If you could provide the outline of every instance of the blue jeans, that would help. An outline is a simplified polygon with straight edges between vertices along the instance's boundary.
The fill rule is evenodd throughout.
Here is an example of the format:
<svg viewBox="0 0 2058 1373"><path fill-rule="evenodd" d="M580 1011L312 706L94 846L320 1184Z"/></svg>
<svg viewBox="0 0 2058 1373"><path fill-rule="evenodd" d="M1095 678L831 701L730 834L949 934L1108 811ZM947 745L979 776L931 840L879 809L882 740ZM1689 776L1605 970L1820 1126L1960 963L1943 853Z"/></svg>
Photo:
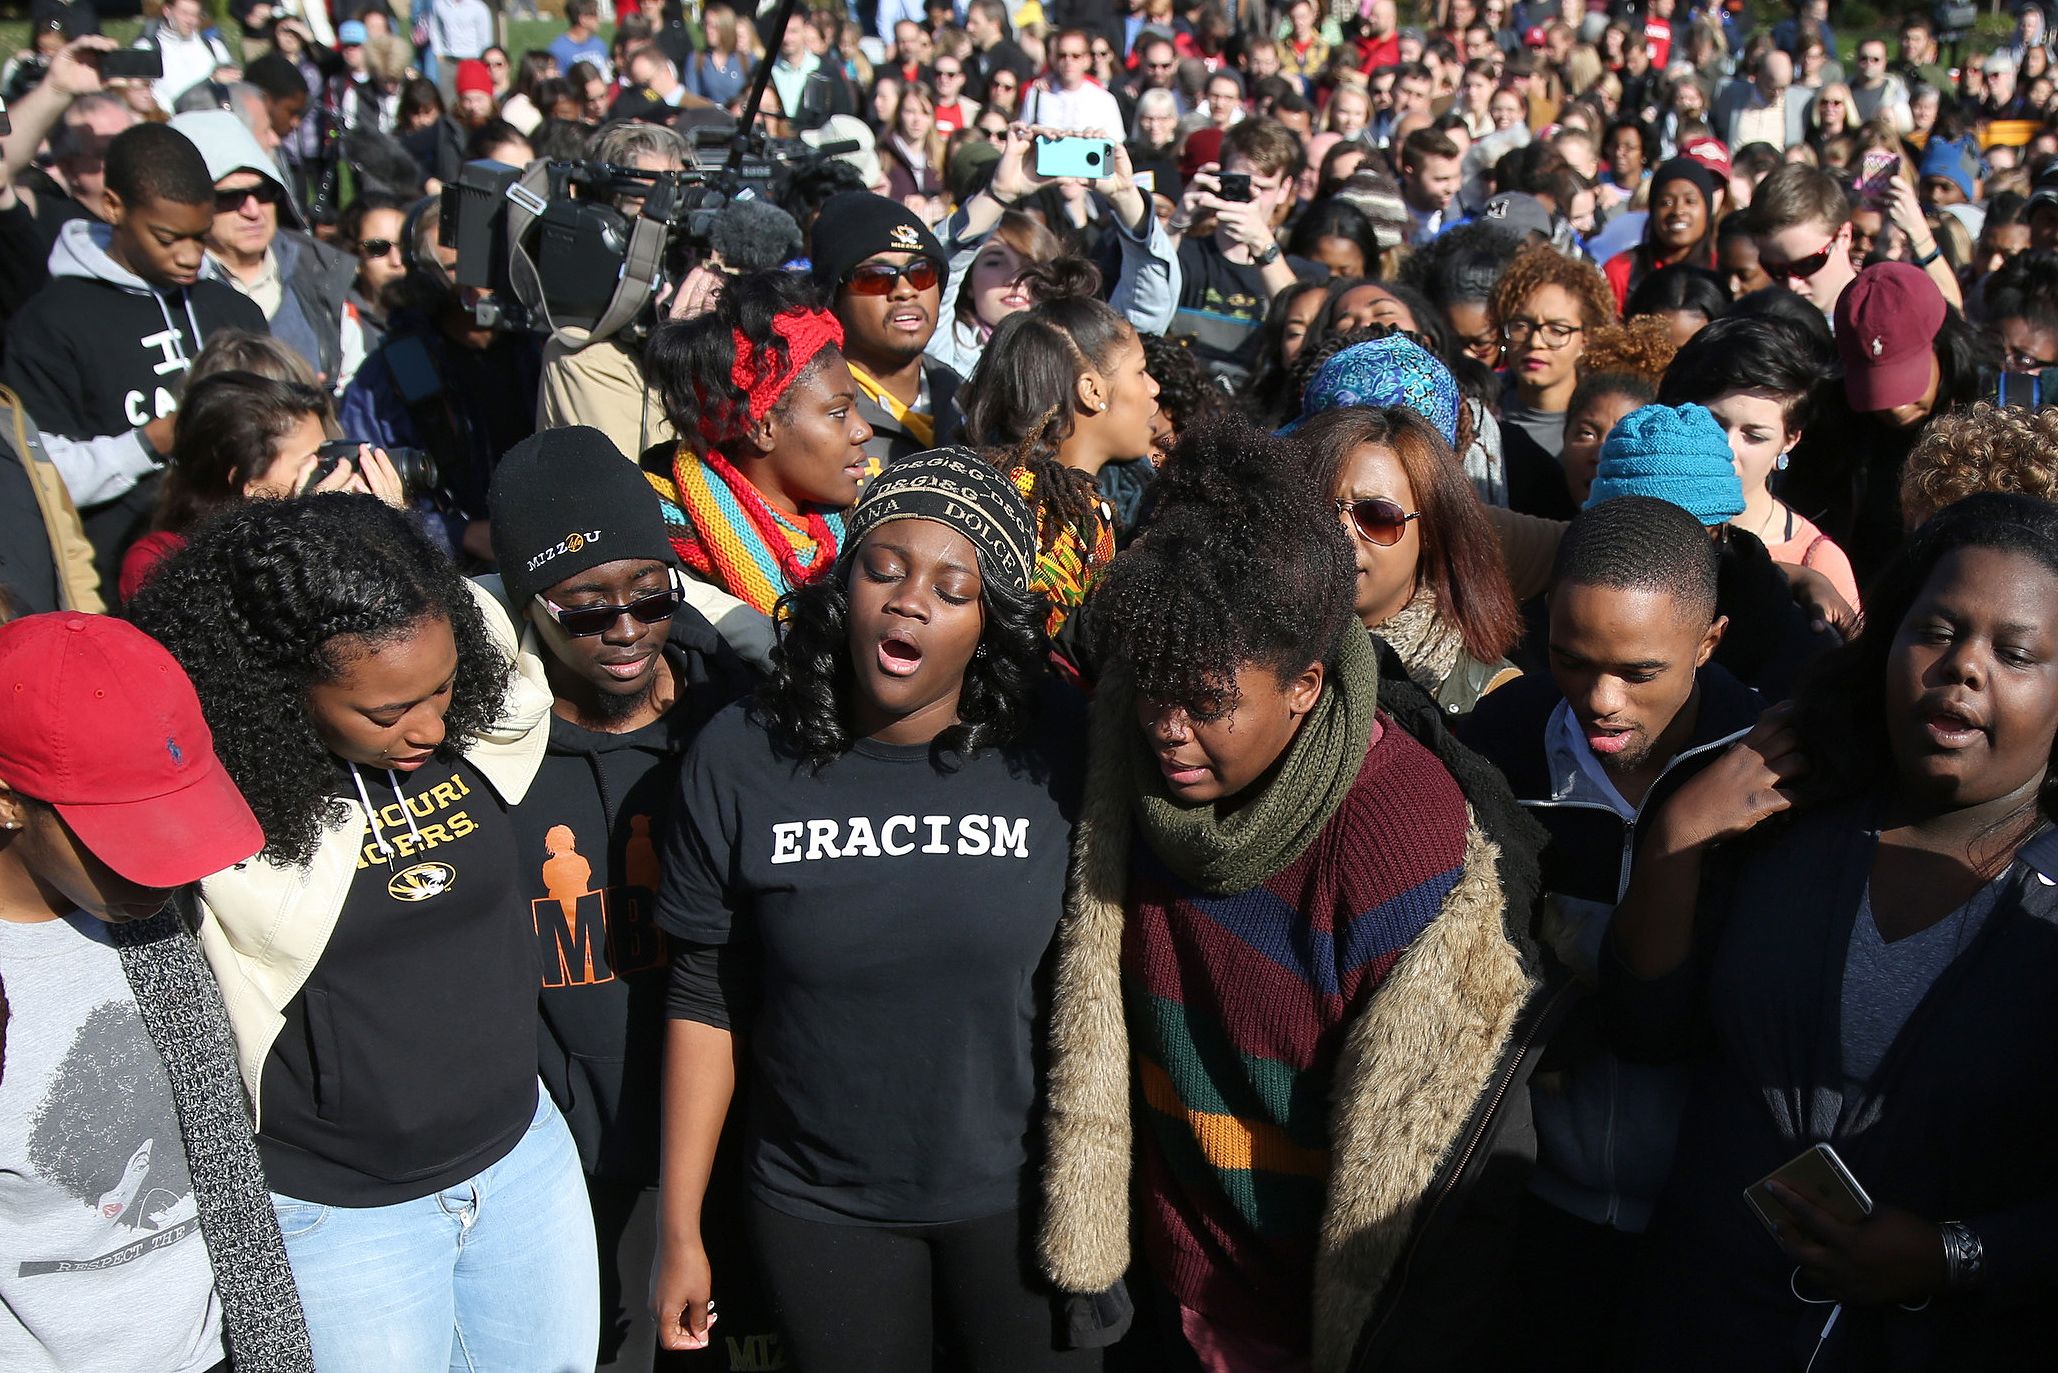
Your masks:
<svg viewBox="0 0 2058 1373"><path fill-rule="evenodd" d="M547 1093L542 1091L531 1127L512 1152L475 1176L436 1194L387 1207L351 1208L308 1203L274 1193L272 1198L308 1323L319 1373L577 1373L594 1368L598 1337L598 1277L594 1228L582 1171L570 1132Z"/></svg>

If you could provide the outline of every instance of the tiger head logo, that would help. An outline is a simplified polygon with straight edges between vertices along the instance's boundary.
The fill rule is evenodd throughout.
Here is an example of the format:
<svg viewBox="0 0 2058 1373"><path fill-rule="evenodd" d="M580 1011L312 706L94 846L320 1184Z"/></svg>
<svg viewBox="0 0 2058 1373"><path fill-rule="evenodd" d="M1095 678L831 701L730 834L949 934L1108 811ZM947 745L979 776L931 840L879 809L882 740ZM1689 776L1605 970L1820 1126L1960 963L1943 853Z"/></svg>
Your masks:
<svg viewBox="0 0 2058 1373"><path fill-rule="evenodd" d="M394 899L411 903L427 900L446 892L454 883L455 873L451 866L442 862L429 861L416 864L395 874L387 883L389 893Z"/></svg>

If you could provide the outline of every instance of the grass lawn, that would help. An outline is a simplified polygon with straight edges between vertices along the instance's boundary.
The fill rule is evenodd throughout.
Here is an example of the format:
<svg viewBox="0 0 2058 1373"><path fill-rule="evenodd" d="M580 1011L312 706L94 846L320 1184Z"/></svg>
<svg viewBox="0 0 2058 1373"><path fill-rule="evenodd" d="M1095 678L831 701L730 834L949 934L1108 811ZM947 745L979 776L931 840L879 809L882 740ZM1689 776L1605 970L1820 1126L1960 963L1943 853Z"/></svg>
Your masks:
<svg viewBox="0 0 2058 1373"><path fill-rule="evenodd" d="M560 20L546 18L534 21L511 21L508 25L508 48L516 56L530 47L544 47L565 30ZM0 60L10 57L28 42L28 26L26 20L0 20ZM142 20L135 18L114 18L103 21L103 33L120 43L131 43L141 30ZM232 52L239 49L239 35L232 22L220 30ZM602 25L601 34L611 39L613 25Z"/></svg>

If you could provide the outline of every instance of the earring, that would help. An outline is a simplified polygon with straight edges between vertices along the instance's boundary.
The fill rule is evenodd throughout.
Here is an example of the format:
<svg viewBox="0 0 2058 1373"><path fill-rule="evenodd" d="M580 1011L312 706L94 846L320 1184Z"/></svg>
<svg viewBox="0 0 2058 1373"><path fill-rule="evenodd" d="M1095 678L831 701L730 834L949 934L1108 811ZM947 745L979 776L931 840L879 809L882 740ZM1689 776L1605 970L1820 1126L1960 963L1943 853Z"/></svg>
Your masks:
<svg viewBox="0 0 2058 1373"><path fill-rule="evenodd" d="M1097 403L1096 407L1096 413L1105 412L1108 408L1108 404L1105 400Z"/></svg>
<svg viewBox="0 0 2058 1373"><path fill-rule="evenodd" d="M973 657L976 659L984 659L987 655L988 651L986 645L982 644L976 647Z"/></svg>
<svg viewBox="0 0 2058 1373"><path fill-rule="evenodd" d="M1790 450L1779 453L1775 460L1775 470L1782 471L1787 470L1790 464Z"/></svg>

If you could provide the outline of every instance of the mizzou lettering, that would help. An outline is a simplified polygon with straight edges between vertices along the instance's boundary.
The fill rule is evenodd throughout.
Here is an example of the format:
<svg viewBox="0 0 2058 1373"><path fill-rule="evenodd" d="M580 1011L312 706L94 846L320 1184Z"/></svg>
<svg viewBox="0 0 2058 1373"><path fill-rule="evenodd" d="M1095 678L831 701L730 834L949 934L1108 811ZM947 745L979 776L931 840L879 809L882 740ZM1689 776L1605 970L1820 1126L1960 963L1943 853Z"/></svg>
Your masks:
<svg viewBox="0 0 2058 1373"><path fill-rule="evenodd" d="M477 830L478 826L466 810L450 810L464 802L472 792L462 777L455 777L425 791L385 805L376 812L380 830L395 859L409 859L464 838ZM368 830L361 848L358 869L386 863L389 855L380 849L377 837ZM416 823L409 826L410 814Z"/></svg>

